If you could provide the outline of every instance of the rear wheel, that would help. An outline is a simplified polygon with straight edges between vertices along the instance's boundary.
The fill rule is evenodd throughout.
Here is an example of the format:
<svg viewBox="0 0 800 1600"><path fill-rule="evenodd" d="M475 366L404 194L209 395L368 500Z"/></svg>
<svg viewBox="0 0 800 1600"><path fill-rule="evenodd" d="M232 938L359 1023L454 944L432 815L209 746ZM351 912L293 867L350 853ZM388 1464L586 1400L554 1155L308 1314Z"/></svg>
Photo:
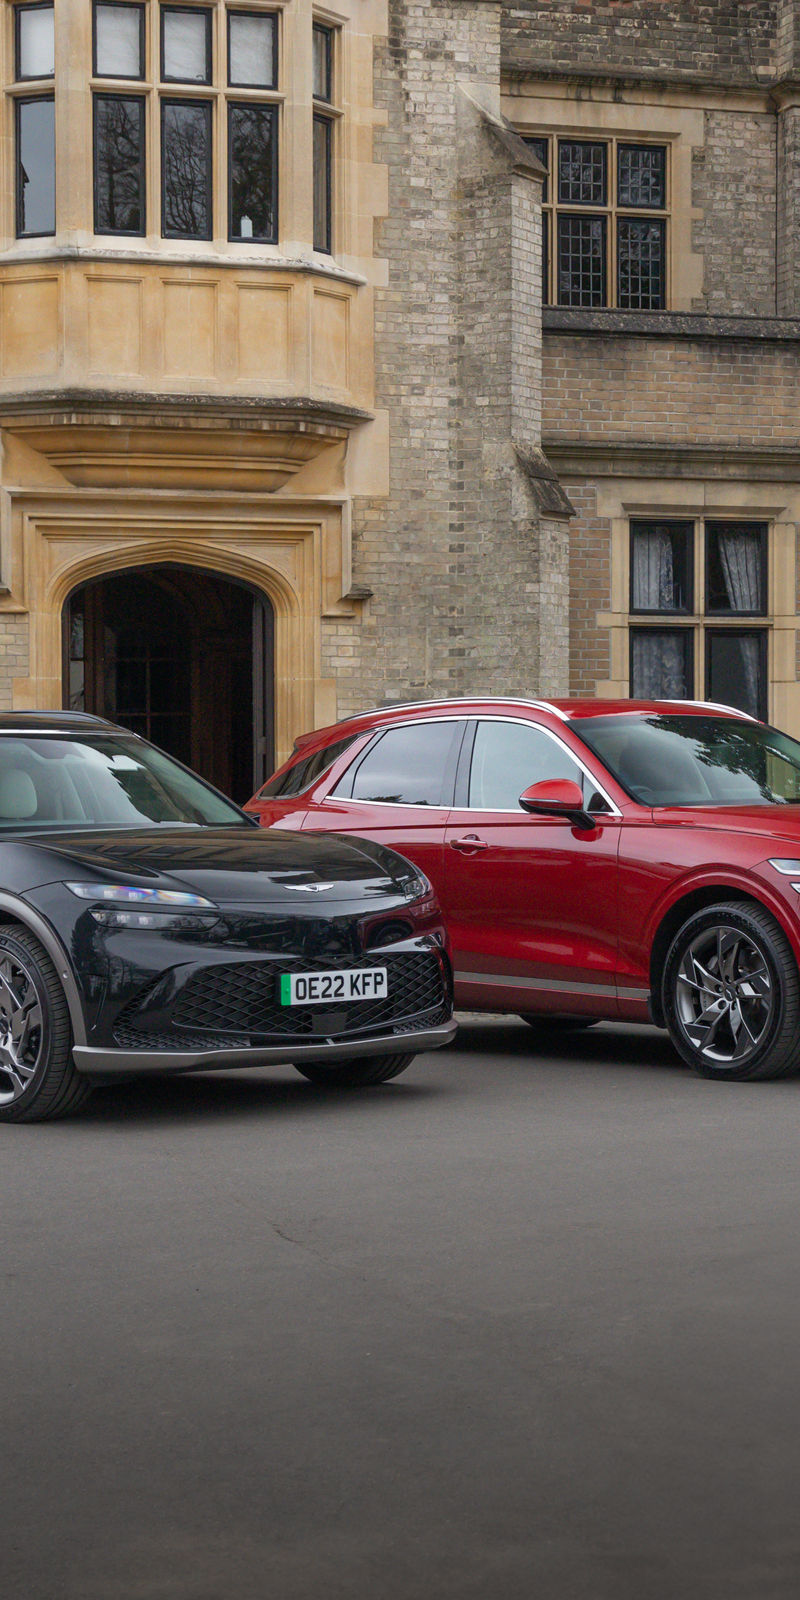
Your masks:
<svg viewBox="0 0 800 1600"><path fill-rule="evenodd" d="M764 1080L788 1075L799 1065L798 1026L800 1022L800 978L789 943L770 915L760 907L733 903L709 907L688 919L673 940L665 963L662 985L663 1012L672 1041L685 1061L701 1076L731 1080Z"/></svg>
<svg viewBox="0 0 800 1600"><path fill-rule="evenodd" d="M72 1034L67 1003L54 966L40 942L25 929L0 925L0 1121L13 1122L50 1120L70 1114L79 1108L91 1092L90 1085L76 1072L72 1059Z"/></svg>
<svg viewBox="0 0 800 1600"><path fill-rule="evenodd" d="M545 1013L537 1014L526 1013L519 1014L521 1019L532 1028L538 1031L561 1031L590 1028L595 1025L599 1019L577 1016L573 1017L555 1016L549 1016Z"/></svg>
<svg viewBox="0 0 800 1600"><path fill-rule="evenodd" d="M407 1069L415 1057L408 1054L388 1054L344 1059L329 1063L311 1061L294 1063L296 1070L314 1084L327 1087L354 1088L376 1085L394 1078Z"/></svg>

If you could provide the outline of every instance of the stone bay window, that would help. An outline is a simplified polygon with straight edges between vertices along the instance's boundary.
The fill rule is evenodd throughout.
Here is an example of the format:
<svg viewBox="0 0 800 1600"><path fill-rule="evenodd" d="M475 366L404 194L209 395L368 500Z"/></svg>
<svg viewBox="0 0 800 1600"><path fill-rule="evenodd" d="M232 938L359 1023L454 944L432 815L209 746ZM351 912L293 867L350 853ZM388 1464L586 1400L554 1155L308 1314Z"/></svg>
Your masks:
<svg viewBox="0 0 800 1600"><path fill-rule="evenodd" d="M382 484L388 472L388 441L357 451L349 442L375 418L373 302L375 223L384 199L373 169L373 41L360 0L342 0L332 15L302 0L3 0L0 59L3 94L5 182L0 187L0 703L23 707L79 706L145 732L243 800L290 749L296 732L338 713L330 654L341 628L359 629L366 590L354 589L351 551L352 503Z"/></svg>

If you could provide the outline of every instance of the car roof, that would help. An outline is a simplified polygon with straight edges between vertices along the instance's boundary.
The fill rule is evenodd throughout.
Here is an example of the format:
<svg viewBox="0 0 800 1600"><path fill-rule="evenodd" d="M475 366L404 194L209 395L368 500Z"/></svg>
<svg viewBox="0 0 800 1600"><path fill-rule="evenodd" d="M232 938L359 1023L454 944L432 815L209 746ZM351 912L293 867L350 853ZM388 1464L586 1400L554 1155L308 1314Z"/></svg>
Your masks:
<svg viewBox="0 0 800 1600"><path fill-rule="evenodd" d="M85 713L58 709L54 710L8 712L0 713L0 735L5 734L56 732L60 734L104 731L126 732L105 719Z"/></svg>
<svg viewBox="0 0 800 1600"><path fill-rule="evenodd" d="M544 700L523 697L476 696L467 698L397 703L375 707L334 724L302 735L295 742L295 752L313 746L323 747L329 743L370 731L374 728L409 719L452 715L477 716L492 711L508 714L534 712L562 723L578 719L634 714L713 715L754 720L735 708L714 703L672 700L592 699L587 698Z"/></svg>

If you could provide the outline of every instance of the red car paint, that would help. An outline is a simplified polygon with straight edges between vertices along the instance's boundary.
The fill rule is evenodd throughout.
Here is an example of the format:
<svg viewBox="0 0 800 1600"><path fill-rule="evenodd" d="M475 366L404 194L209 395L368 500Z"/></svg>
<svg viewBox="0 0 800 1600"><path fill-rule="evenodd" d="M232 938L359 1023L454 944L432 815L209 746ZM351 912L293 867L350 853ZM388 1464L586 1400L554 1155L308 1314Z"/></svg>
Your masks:
<svg viewBox="0 0 800 1600"><path fill-rule="evenodd" d="M800 892L769 864L771 857L800 857L800 809L777 804L655 807L637 802L579 737L581 725L596 717L625 719L636 713L744 719L735 710L686 703L480 698L379 709L303 736L280 773L351 735L354 741L307 789L289 798L255 796L247 805L263 826L357 833L384 843L416 862L430 879L441 901L453 945L457 1006L474 1010L582 1015L642 1021L659 1014L658 964L678 926L702 903L740 896L762 904L782 927L800 965ZM334 792L379 731L409 723L510 721L548 730L608 800L612 810L597 816L593 828L580 828L564 817L468 808L453 792L441 806L383 803L338 797Z"/></svg>

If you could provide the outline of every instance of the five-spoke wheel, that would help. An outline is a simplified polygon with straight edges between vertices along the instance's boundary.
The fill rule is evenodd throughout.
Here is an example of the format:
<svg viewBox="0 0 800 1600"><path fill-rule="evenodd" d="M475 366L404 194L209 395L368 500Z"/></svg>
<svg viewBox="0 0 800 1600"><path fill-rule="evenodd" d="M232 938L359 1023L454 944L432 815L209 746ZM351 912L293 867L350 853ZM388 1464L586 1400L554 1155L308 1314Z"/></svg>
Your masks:
<svg viewBox="0 0 800 1600"><path fill-rule="evenodd" d="M797 1030L800 1019L800 982L795 962L786 938L766 910L750 904L734 903L709 907L689 918L674 937L664 968L662 997L666 1021L672 1040L685 1060L701 1075L734 1079L772 1078L791 1072L799 1061Z"/></svg>

